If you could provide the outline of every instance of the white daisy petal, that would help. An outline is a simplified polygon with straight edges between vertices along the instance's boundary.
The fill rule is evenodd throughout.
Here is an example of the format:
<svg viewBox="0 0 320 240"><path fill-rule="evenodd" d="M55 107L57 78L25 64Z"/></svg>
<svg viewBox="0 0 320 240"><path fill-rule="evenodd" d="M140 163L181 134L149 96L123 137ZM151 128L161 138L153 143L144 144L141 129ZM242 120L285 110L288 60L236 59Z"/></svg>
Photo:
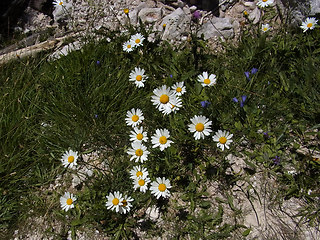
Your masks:
<svg viewBox="0 0 320 240"><path fill-rule="evenodd" d="M67 168L68 167L72 169L75 169L76 164L77 166L78 152L75 152L71 150L68 151L66 151L63 156L62 155L61 161L63 165L63 166Z"/></svg>
<svg viewBox="0 0 320 240"><path fill-rule="evenodd" d="M199 116L195 115L192 119L189 120L193 123L188 125L189 131L194 134L195 141L196 140L203 138L204 140L204 137L210 135L210 134L212 131L210 127L212 123L210 120L205 117L201 115Z"/></svg>
<svg viewBox="0 0 320 240"><path fill-rule="evenodd" d="M129 77L129 81L130 81L134 82L137 87L139 88L144 87L144 83L148 77L144 74L145 72L145 70L140 68L137 68L137 67L130 73Z"/></svg>
<svg viewBox="0 0 320 240"><path fill-rule="evenodd" d="M161 197L166 198L170 197L170 193L169 189L172 187L169 180L164 178L160 179L162 178L157 178L156 181L152 181L150 189L151 193L152 194L158 199Z"/></svg>
<svg viewBox="0 0 320 240"><path fill-rule="evenodd" d="M315 19L317 18L312 17L311 18L307 18L302 24L300 27L304 30L302 31L305 32L310 29L310 30L314 29L317 24L318 20Z"/></svg>
<svg viewBox="0 0 320 240"><path fill-rule="evenodd" d="M71 195L69 192L65 192L65 194L64 195L60 197L60 203L63 210L67 211L72 208L74 208L74 202L75 202L77 198L71 193Z"/></svg>
<svg viewBox="0 0 320 240"><path fill-rule="evenodd" d="M144 119L144 117L142 111L140 109L136 109L132 108L131 111L127 111L126 118L125 120L128 126L136 127L137 125L141 124Z"/></svg>
<svg viewBox="0 0 320 240"><path fill-rule="evenodd" d="M143 42L145 38L139 33L136 34L130 37L132 38L130 40L133 44L134 42L134 47L143 46Z"/></svg>
<svg viewBox="0 0 320 240"><path fill-rule="evenodd" d="M258 6L261 8L267 7L273 4L274 2L274 0L258 0L257 5Z"/></svg>
<svg viewBox="0 0 320 240"><path fill-rule="evenodd" d="M203 72L202 75L199 75L197 80L200 82L203 87L209 86L208 87L213 85L216 84L216 75L212 74L211 73L209 77L207 72Z"/></svg>
<svg viewBox="0 0 320 240"><path fill-rule="evenodd" d="M171 145L172 142L173 144L173 141L169 140L170 134L168 130L166 129L156 129L156 133L151 137L151 141L153 145L153 148L159 147L161 151L162 151Z"/></svg>
<svg viewBox="0 0 320 240"><path fill-rule="evenodd" d="M115 210L113 211L119 212L119 209L122 204L122 202L124 199L121 193L117 191L118 192L111 193L110 192L108 196L106 196L107 200L106 204L107 208L108 209Z"/></svg>
<svg viewBox="0 0 320 240"><path fill-rule="evenodd" d="M175 90L176 95L178 96L182 96L186 91L186 87L184 86L184 82L180 82L176 83L171 87L174 92Z"/></svg>
<svg viewBox="0 0 320 240"><path fill-rule="evenodd" d="M229 145L234 141L231 139L233 135L234 134L231 134L227 131L218 130L213 137L213 141L217 142L217 147L222 149L223 152L225 147L226 148L229 149Z"/></svg>
<svg viewBox="0 0 320 240"><path fill-rule="evenodd" d="M142 163L148 159L148 154L150 153L144 145L140 142L133 142L131 145L132 148L127 151L128 154L131 155L132 155L130 159L131 160L135 160L135 162L139 162L140 161Z"/></svg>

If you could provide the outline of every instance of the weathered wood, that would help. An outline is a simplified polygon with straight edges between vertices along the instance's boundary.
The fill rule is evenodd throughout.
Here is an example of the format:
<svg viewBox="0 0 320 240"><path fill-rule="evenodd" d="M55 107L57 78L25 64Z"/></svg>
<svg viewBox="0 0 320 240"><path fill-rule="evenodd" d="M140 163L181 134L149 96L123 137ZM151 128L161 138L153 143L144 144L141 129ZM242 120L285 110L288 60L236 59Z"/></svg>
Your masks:
<svg viewBox="0 0 320 240"><path fill-rule="evenodd" d="M71 38L76 36L79 34L71 34L60 38L57 38L53 40L48 40L32 46L27 47L17 50L1 55L0 56L0 65L4 64L10 61L11 60L22 58L29 56L33 56L38 53L42 51L49 50L54 48L58 48L63 45L64 41L68 38Z"/></svg>

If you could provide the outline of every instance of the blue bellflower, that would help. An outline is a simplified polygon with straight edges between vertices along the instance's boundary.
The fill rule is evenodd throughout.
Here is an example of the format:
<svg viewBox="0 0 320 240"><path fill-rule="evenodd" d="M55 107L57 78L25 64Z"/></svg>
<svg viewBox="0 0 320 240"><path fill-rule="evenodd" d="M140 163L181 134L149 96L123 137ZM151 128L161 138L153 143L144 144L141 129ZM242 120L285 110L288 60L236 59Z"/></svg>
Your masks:
<svg viewBox="0 0 320 240"><path fill-rule="evenodd" d="M211 103L209 101L205 100L206 101L201 101L201 105L203 108L207 108Z"/></svg>

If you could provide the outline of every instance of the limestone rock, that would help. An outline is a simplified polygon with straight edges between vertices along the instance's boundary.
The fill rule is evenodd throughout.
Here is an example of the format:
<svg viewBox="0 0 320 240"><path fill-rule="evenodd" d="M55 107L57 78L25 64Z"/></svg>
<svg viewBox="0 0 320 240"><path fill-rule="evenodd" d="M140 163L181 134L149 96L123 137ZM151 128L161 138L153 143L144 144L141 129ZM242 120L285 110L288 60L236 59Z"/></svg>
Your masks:
<svg viewBox="0 0 320 240"><path fill-rule="evenodd" d="M261 15L261 13L259 9L258 8L257 6L252 12L250 12L248 17L250 21L252 21L253 24L257 24L259 22Z"/></svg>
<svg viewBox="0 0 320 240"><path fill-rule="evenodd" d="M130 23L134 25L136 25L138 21L138 15L141 9L146 8L148 8L147 4L144 2L140 3L135 9L134 7L134 10L129 12Z"/></svg>
<svg viewBox="0 0 320 240"><path fill-rule="evenodd" d="M216 37L231 38L234 36L234 31L231 19L229 18L214 18L209 21L203 24L198 33L198 37L201 37L202 33L203 34L205 40Z"/></svg>
<svg viewBox="0 0 320 240"><path fill-rule="evenodd" d="M163 39L165 40L180 39L180 36L187 32L188 32L190 21L191 23L191 16L186 14L180 7L173 12L165 17L163 19L162 23L160 27L162 28L163 24L167 24L166 25L162 38Z"/></svg>
<svg viewBox="0 0 320 240"><path fill-rule="evenodd" d="M162 8L142 8L138 14L139 19L140 18L142 22L147 23L153 23L157 21L161 20L163 13Z"/></svg>

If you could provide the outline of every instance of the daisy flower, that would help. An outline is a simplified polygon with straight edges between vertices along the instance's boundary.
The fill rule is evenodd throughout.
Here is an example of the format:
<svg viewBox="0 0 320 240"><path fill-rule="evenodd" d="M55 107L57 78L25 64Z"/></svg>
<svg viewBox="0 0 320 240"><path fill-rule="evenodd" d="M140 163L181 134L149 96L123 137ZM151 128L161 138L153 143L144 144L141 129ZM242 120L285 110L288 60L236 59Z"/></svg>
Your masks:
<svg viewBox="0 0 320 240"><path fill-rule="evenodd" d="M268 32L266 31L270 30L270 28L269 24L262 24L261 30L264 32Z"/></svg>
<svg viewBox="0 0 320 240"><path fill-rule="evenodd" d="M151 100L154 106L155 105L159 110L159 111L163 111L165 109L171 109L172 105L171 107L170 101L174 98L176 97L175 92L171 90L165 85L164 85L159 88L157 88L153 91L154 95L150 98L152 98Z"/></svg>
<svg viewBox="0 0 320 240"><path fill-rule="evenodd" d="M74 208L74 202L76 201L76 197L71 193L67 192L66 191L64 195L60 197L60 203L63 210L67 211L72 208Z"/></svg>
<svg viewBox="0 0 320 240"><path fill-rule="evenodd" d="M147 132L143 132L143 127L137 128L139 127L135 127L130 133L130 141L135 142L147 142L148 139Z"/></svg>
<svg viewBox="0 0 320 240"><path fill-rule="evenodd" d="M160 197L164 197L165 198L170 197L170 193L168 189L172 187L169 180L164 178L164 176L162 179L158 177L155 182L154 180L151 184L150 190L153 195L157 197L158 200Z"/></svg>
<svg viewBox="0 0 320 240"><path fill-rule="evenodd" d="M144 87L144 83L148 77L144 74L146 70L142 69L136 67L130 74L129 77L129 81L130 81L134 82L137 87L139 88Z"/></svg>
<svg viewBox="0 0 320 240"><path fill-rule="evenodd" d="M133 51L134 43L130 41L126 41L123 45L122 48L123 46L123 51L129 52Z"/></svg>
<svg viewBox="0 0 320 240"><path fill-rule="evenodd" d="M124 214L125 214L130 211L130 207L132 207L132 204L131 203L134 199L126 195L124 195L123 200L122 199L121 204L119 208L119 213Z"/></svg>
<svg viewBox="0 0 320 240"><path fill-rule="evenodd" d="M74 169L77 164L78 154L78 152L75 152L71 150L65 152L61 159L63 166L67 168L67 167L71 167L69 168Z"/></svg>
<svg viewBox="0 0 320 240"><path fill-rule="evenodd" d="M144 168L141 166L134 166L132 170L130 170L130 175L131 175L130 177L131 179L146 178L149 174L146 168Z"/></svg>
<svg viewBox="0 0 320 240"><path fill-rule="evenodd" d="M224 131L218 130L214 136L213 135L213 139L216 143L217 141L217 147L220 147L222 150L223 151L225 147L228 149L231 142L234 142L231 139L233 135L234 134L230 134L228 131Z"/></svg>
<svg viewBox="0 0 320 240"><path fill-rule="evenodd" d="M317 24L318 20L315 19L317 18L312 17L311 18L307 18L302 24L300 27L304 30L302 31L305 32L309 29L311 30L314 29Z"/></svg>
<svg viewBox="0 0 320 240"><path fill-rule="evenodd" d="M144 117L142 111L140 109L136 109L132 108L131 111L127 111L126 117L128 117L125 120L128 126L136 127L138 125L144 120Z"/></svg>
<svg viewBox="0 0 320 240"><path fill-rule="evenodd" d="M171 112L175 112L179 110L182 106L182 101L179 97L175 95L176 96L173 96L170 100L169 104L165 106L165 107L161 112L165 114L163 115L167 115L171 113Z"/></svg>
<svg viewBox="0 0 320 240"><path fill-rule="evenodd" d="M63 1L61 0L57 0L53 1L53 3L54 7L58 7L63 6Z"/></svg>
<svg viewBox="0 0 320 240"><path fill-rule="evenodd" d="M139 187L140 192L144 192L145 193L148 189L148 185L151 181L150 178L146 177L138 177L140 178L136 178L133 180L134 188L136 191Z"/></svg>
<svg viewBox="0 0 320 240"><path fill-rule="evenodd" d="M177 96L182 96L186 91L186 87L184 86L184 82L177 82L179 83L175 83L172 87L172 90L174 90Z"/></svg>
<svg viewBox="0 0 320 240"><path fill-rule="evenodd" d="M132 36L131 37L130 41L134 43L134 47L143 46L143 43L142 43L145 38L139 33L136 34Z"/></svg>
<svg viewBox="0 0 320 240"><path fill-rule="evenodd" d="M116 210L114 211L119 212L121 206L124 199L122 196L123 195L119 192L113 192L115 193L109 193L109 194L107 197L106 195L107 201L106 203L107 209Z"/></svg>
<svg viewBox="0 0 320 240"><path fill-rule="evenodd" d="M202 75L198 75L198 79L197 79L201 84L203 87L207 86L211 86L215 84L216 84L216 75L212 74L209 75L207 72L203 72Z"/></svg>
<svg viewBox="0 0 320 240"><path fill-rule="evenodd" d="M274 0L258 0L257 4L258 6L263 8L268 6L272 4L273 4Z"/></svg>
<svg viewBox="0 0 320 240"><path fill-rule="evenodd" d="M151 137L151 141L153 145L153 148L160 147L161 152L162 151L166 148L170 146L171 143L173 143L173 141L167 139L170 137L170 134L168 130L166 129L156 129L156 133Z"/></svg>
<svg viewBox="0 0 320 240"><path fill-rule="evenodd" d="M126 152L130 155L132 155L130 159L131 160L135 160L135 162L141 161L140 162L142 163L148 159L148 154L150 153L147 149L142 143L138 142L134 142L130 145L133 147Z"/></svg>
<svg viewBox="0 0 320 240"><path fill-rule="evenodd" d="M188 125L189 129L190 132L194 133L195 140L196 140L203 138L204 140L204 136L209 136L212 131L210 127L212 123L212 121L201 115L199 116L195 115L192 119L189 120L193 123Z"/></svg>

